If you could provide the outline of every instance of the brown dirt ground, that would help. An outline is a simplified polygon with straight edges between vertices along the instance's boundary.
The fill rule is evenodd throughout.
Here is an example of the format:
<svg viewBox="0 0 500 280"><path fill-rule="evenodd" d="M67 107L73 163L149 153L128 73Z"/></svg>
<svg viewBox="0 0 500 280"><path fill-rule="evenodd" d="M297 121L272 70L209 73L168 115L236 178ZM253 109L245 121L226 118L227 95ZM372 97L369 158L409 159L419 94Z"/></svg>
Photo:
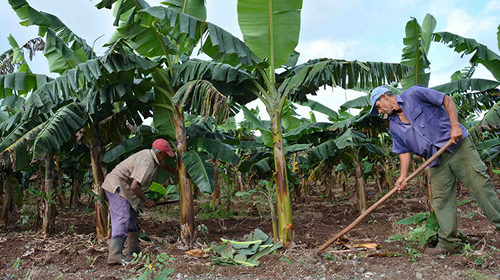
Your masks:
<svg viewBox="0 0 500 280"><path fill-rule="evenodd" d="M428 211L427 197L421 187L413 185L391 198L344 237L348 242L346 246L335 244L326 249L322 263L314 257L317 248L357 218L357 213L340 189L336 190L335 202L329 203L319 194L308 196L303 203L293 203L295 234L295 246L260 258L260 265L255 268L214 265L206 258L197 258L186 255L186 249L178 241L179 234L178 205L170 205L144 212L141 218L141 232L148 234L153 241L142 241L143 252L154 256L164 252L176 259L169 262L169 266L175 269L171 277L175 279L500 279L500 235L481 213L475 201L459 207L459 229L468 236L473 250L462 254L434 257L422 255L423 249L414 242L388 242L388 237L399 234L406 236L411 230L410 226L399 225L394 222L417 213ZM40 233L34 233L17 222L18 210L6 232L0 232L0 279L136 279L139 275L139 264L125 266L106 266L107 242L95 239L92 214L82 208L66 210L59 209L56 224L58 232L45 240ZM194 248L207 248L211 242L220 242L220 238L242 240L246 234L258 228L271 235L272 231L269 215L258 215L266 209L258 209L256 203L241 200L234 203L233 208L246 216L223 219L196 220L205 226L209 234L198 233ZM361 250L353 251L350 245L371 242L379 244L378 249ZM381 196L374 190L374 184L370 184L367 192L368 204L372 204ZM463 187L458 196L459 200L470 198ZM397 253L392 257L373 256L375 253ZM500 193L500 181L496 175L494 182L496 191ZM197 200L197 211L201 211L201 203Z"/></svg>

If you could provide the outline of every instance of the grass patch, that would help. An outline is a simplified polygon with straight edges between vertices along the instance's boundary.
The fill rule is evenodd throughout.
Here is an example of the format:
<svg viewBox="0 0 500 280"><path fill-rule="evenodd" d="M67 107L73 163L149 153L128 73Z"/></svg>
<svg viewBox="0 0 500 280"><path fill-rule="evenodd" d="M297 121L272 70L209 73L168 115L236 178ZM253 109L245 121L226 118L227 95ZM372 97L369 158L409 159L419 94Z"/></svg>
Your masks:
<svg viewBox="0 0 500 280"><path fill-rule="evenodd" d="M473 269L470 269L460 274L464 276L468 279L477 280L487 280L491 278L487 275L485 275Z"/></svg>

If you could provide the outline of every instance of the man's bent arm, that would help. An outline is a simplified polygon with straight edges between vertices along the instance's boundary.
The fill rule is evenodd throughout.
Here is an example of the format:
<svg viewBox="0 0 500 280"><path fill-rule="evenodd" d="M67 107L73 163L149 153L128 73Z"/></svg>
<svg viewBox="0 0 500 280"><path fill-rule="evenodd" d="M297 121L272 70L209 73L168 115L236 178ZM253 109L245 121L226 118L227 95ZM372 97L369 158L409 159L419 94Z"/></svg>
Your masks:
<svg viewBox="0 0 500 280"><path fill-rule="evenodd" d="M443 101L443 105L445 109L449 116L451 128L450 135L450 140L451 138L453 143L458 143L461 139L463 134L458 121L458 116L457 109L454 102L452 98L446 95L445 96Z"/></svg>
<svg viewBox="0 0 500 280"><path fill-rule="evenodd" d="M160 165L164 170L172 174L176 174L176 169L162 162Z"/></svg>
<svg viewBox="0 0 500 280"><path fill-rule="evenodd" d="M141 184L137 181L134 179L131 185L131 188L135 195L143 202L146 207L150 208L154 206L154 202L147 198L144 194L141 188Z"/></svg>

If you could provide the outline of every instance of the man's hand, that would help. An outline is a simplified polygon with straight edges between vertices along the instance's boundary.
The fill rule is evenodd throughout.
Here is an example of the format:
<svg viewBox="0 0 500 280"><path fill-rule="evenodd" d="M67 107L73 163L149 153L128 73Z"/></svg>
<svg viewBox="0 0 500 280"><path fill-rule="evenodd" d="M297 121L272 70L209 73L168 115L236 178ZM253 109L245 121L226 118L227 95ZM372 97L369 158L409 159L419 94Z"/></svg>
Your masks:
<svg viewBox="0 0 500 280"><path fill-rule="evenodd" d="M148 199L144 201L144 205L146 208L150 208L154 207L154 203L155 205L154 201L153 201L149 199Z"/></svg>
<svg viewBox="0 0 500 280"><path fill-rule="evenodd" d="M459 125L452 125L451 128L450 135L450 139L451 139L453 144L458 143L462 138L463 133Z"/></svg>
<svg viewBox="0 0 500 280"><path fill-rule="evenodd" d="M400 176L397 180L395 184L395 188L399 191L403 190L408 184L408 182L404 182L404 181L406 178L407 177Z"/></svg>

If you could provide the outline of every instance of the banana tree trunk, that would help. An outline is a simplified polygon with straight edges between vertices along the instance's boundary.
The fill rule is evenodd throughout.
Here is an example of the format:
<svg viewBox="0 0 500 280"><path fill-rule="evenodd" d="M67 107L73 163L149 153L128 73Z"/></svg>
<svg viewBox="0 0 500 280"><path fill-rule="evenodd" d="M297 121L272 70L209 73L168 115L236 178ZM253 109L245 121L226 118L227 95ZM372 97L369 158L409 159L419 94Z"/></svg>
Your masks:
<svg viewBox="0 0 500 280"><path fill-rule="evenodd" d="M12 209L13 199L13 194L12 185L11 187L8 181L10 180L5 180L3 181L4 183L5 195L2 202L2 211L1 215L2 223L2 230L6 232L10 211L11 207Z"/></svg>
<svg viewBox="0 0 500 280"><path fill-rule="evenodd" d="M334 198L333 191L333 189L336 183L336 172L332 171L331 174L332 177L329 177L327 172L326 174L325 172L326 191L327 202L332 202Z"/></svg>
<svg viewBox="0 0 500 280"><path fill-rule="evenodd" d="M182 242L190 245L194 238L195 228L193 197L191 181L187 176L187 172L181 158L182 153L187 152L187 142L185 132L185 126L183 113L183 109L176 106L174 110L174 114L175 116L174 121L177 144L177 166L179 178L180 206L181 237Z"/></svg>
<svg viewBox="0 0 500 280"><path fill-rule="evenodd" d="M42 225L42 229L44 234L44 238L46 238L55 231L55 204L52 197L54 189L54 155L49 153L45 157L45 187L44 189L46 198L45 201L45 210Z"/></svg>
<svg viewBox="0 0 500 280"><path fill-rule="evenodd" d="M239 191L243 191L245 190L242 180L242 173L239 171L237 171L238 185L238 189Z"/></svg>
<svg viewBox="0 0 500 280"><path fill-rule="evenodd" d="M283 147L283 140L281 128L281 118L279 113L275 112L271 114L272 129L272 135L275 166L275 172L274 176L277 188L277 201L278 223L278 227L279 239L284 246L288 246L289 242L293 242L293 230L294 230L292 218L291 200L290 197L287 178L285 157Z"/></svg>
<svg viewBox="0 0 500 280"><path fill-rule="evenodd" d="M357 163L355 170L356 181L357 191L357 200L358 208L360 212L361 213L365 212L366 208L365 184L364 181L361 163Z"/></svg>
<svg viewBox="0 0 500 280"><path fill-rule="evenodd" d="M214 191L212 194L212 206L215 211L218 207L221 201L221 197L220 186L218 177L218 168L220 164L221 163L217 160L216 159L213 165L214 165Z"/></svg>
<svg viewBox="0 0 500 280"><path fill-rule="evenodd" d="M80 186L81 184L80 179L75 177L73 180L72 187L70 202L71 207L72 206L76 206L80 205L79 199L80 193Z"/></svg>
<svg viewBox="0 0 500 280"><path fill-rule="evenodd" d="M108 237L111 232L108 227L108 208L105 202L106 196L102 186L104 179L104 175L102 163L101 159L102 155L100 144L98 141L96 141L90 145L91 160L93 176L93 184L92 188L94 193L98 195L101 199L97 200L94 204L95 212L95 222L97 237L101 240Z"/></svg>
<svg viewBox="0 0 500 280"><path fill-rule="evenodd" d="M390 190L392 190L393 186L393 182L392 171L390 168L388 163L386 161L384 168L385 166L385 169L386 181L388 185Z"/></svg>
<svg viewBox="0 0 500 280"><path fill-rule="evenodd" d="M381 174L383 174L383 171L381 167L380 167L377 162L376 167L376 182L379 192L382 193L382 189Z"/></svg>

